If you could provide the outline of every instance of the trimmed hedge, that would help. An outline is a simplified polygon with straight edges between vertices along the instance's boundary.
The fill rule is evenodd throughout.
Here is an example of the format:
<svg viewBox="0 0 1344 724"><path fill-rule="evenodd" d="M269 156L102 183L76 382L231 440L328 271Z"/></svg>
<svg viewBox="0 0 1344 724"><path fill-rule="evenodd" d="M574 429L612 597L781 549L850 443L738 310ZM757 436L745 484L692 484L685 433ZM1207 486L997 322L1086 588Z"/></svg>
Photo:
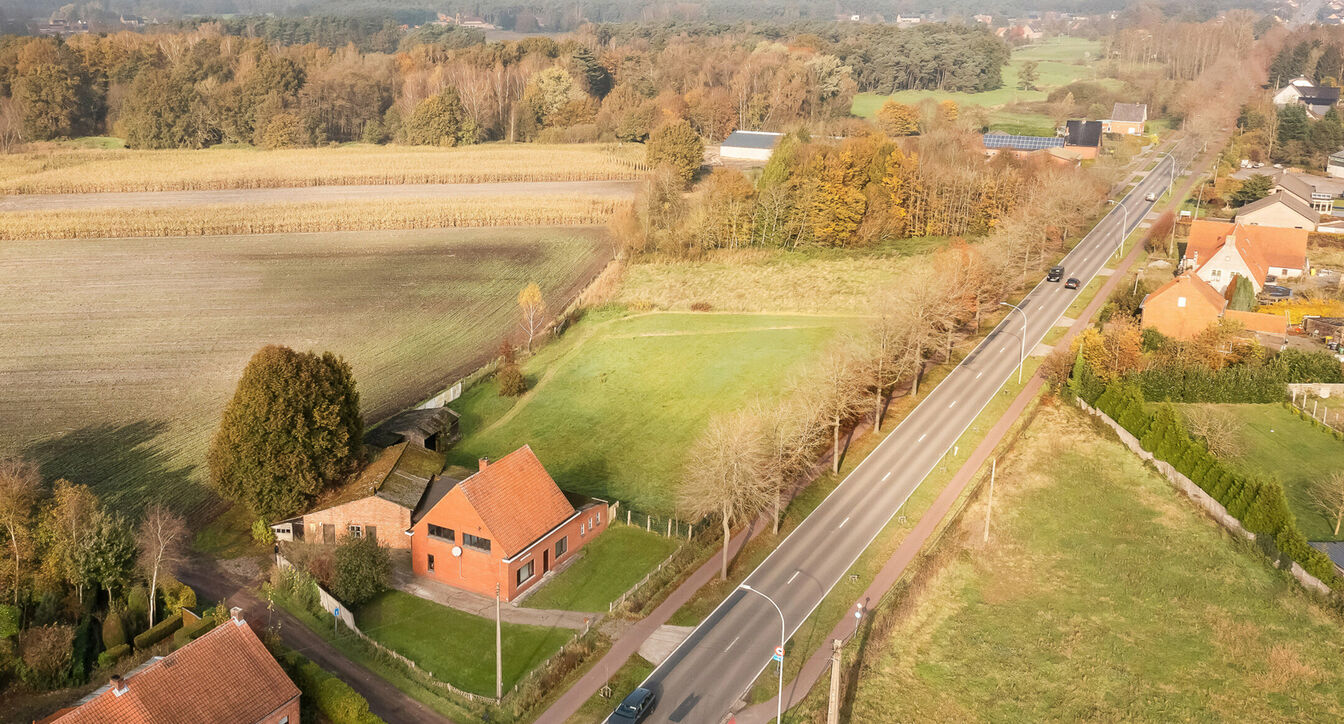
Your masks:
<svg viewBox="0 0 1344 724"><path fill-rule="evenodd" d="M100 668L106 668L130 653L132 647L128 644L123 644L108 649L98 655L97 663Z"/></svg>
<svg viewBox="0 0 1344 724"><path fill-rule="evenodd" d="M183 624L181 612L163 620L144 632L134 637L133 642L136 649L141 650L147 649L182 628Z"/></svg>
<svg viewBox="0 0 1344 724"><path fill-rule="evenodd" d="M297 652L274 644L273 649L278 661L301 691L303 697L307 698L332 724L384 724L383 720L370 712L367 700L345 683Z"/></svg>
<svg viewBox="0 0 1344 724"><path fill-rule="evenodd" d="M208 615L189 626L181 627L173 634L173 641L176 647L182 646L192 641L215 627L218 622Z"/></svg>
<svg viewBox="0 0 1344 724"><path fill-rule="evenodd" d="M1308 572L1336 591L1344 591L1344 579L1339 576L1327 555L1309 545L1297 526L1281 485L1278 481L1249 476L1229 468L1209 452L1203 442L1192 437L1182 421L1170 404L1161 404L1155 412L1150 412L1136 384L1116 382L1110 385L1097 397L1094 406L1109 416L1138 439L1141 446L1156 457L1169 463L1221 504L1251 532L1289 559L1297 562Z"/></svg>
<svg viewBox="0 0 1344 724"><path fill-rule="evenodd" d="M125 624L121 613L113 611L107 614L102 624L102 640L105 648L112 649L128 643Z"/></svg>

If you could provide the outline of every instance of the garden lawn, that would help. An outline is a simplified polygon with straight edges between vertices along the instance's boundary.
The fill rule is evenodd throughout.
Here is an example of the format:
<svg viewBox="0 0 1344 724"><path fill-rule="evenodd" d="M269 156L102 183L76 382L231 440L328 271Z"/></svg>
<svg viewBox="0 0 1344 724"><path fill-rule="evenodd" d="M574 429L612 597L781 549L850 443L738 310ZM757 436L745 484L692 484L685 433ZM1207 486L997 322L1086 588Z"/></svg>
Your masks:
<svg viewBox="0 0 1344 724"><path fill-rule="evenodd" d="M480 457L498 458L528 443L561 488L631 505L639 512L673 513L678 485L687 462L686 451L713 416L737 409L756 398L771 399L792 376L814 360L839 329L855 323L854 318L809 316L654 313L603 319L600 313L570 329L558 343L550 344L523 366L532 389L516 402L499 398L493 381L475 386L453 405L462 412L463 440L449 452L450 462L470 467Z"/></svg>
<svg viewBox="0 0 1344 724"><path fill-rule="evenodd" d="M613 523L601 535L581 549L579 559L557 574L533 594L524 599L522 605L531 608L554 609L606 613L610 603L633 586L676 549L679 541L636 527Z"/></svg>
<svg viewBox="0 0 1344 724"><path fill-rule="evenodd" d="M361 630L372 638L409 658L436 678L473 693L492 696L495 690L495 621L449 608L393 589L356 609L356 621ZM505 623L502 627L503 664L503 688L506 693L529 671L559 650L576 632L565 628L548 628Z"/></svg>
<svg viewBox="0 0 1344 724"><path fill-rule="evenodd" d="M940 562L899 606L883 605L875 613L874 631L890 630L861 642L863 667L846 696L845 721L1338 721L1344 716L1344 675L1337 664L1344 634L1337 617L1312 601L1293 580L1204 516L1130 452L1071 407L1044 407L1011 454L999 461L989 545L981 543L985 509L983 497L967 509L959 531L936 556ZM815 713L825 706L825 687L817 687L804 707Z"/></svg>
<svg viewBox="0 0 1344 724"><path fill-rule="evenodd" d="M1344 536L1334 535L1333 522L1312 506L1308 490L1312 482L1344 468L1344 444L1328 432L1310 422L1301 419L1292 411L1278 404L1222 404L1206 406L1231 416L1237 426L1242 453L1232 463L1248 473L1277 478L1283 485L1290 507L1296 518L1298 527L1309 541L1344 540Z"/></svg>

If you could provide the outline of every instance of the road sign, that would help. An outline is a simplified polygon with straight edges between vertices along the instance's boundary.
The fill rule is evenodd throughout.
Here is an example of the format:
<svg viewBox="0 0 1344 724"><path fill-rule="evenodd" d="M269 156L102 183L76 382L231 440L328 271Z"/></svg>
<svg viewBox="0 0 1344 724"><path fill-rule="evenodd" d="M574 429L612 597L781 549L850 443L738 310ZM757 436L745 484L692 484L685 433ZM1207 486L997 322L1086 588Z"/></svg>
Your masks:
<svg viewBox="0 0 1344 724"><path fill-rule="evenodd" d="M774 654L771 660L782 662L784 651L783 647L775 647Z"/></svg>
<svg viewBox="0 0 1344 724"><path fill-rule="evenodd" d="M333 616L339 616L340 614L340 607L336 605L333 609Z"/></svg>

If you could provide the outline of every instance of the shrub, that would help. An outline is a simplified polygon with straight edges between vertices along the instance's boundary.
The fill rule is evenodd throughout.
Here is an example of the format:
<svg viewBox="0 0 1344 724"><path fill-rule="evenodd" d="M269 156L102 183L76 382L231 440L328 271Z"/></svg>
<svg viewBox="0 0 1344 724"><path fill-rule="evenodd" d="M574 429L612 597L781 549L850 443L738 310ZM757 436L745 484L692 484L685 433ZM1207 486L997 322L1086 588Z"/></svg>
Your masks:
<svg viewBox="0 0 1344 724"><path fill-rule="evenodd" d="M517 363L505 363L496 375L500 396L515 397L522 395L527 389L526 380Z"/></svg>
<svg viewBox="0 0 1344 724"><path fill-rule="evenodd" d="M705 312L710 311L712 308L710 304L706 302L695 302L690 305L690 311Z"/></svg>
<svg viewBox="0 0 1344 724"><path fill-rule="evenodd" d="M281 649L276 658L302 692L321 713L334 724L377 724L383 721L370 712L367 701L345 683L294 650Z"/></svg>
<svg viewBox="0 0 1344 724"><path fill-rule="evenodd" d="M127 643L127 633L122 614L112 610L105 616L102 626L102 637L104 647L110 649Z"/></svg>
<svg viewBox="0 0 1344 724"><path fill-rule="evenodd" d="M100 668L106 668L110 666L120 659L129 654L131 650L131 646L127 644L122 645L108 649L99 654L97 662Z"/></svg>
<svg viewBox="0 0 1344 724"><path fill-rule="evenodd" d="M183 609L195 608L197 604L196 594L191 587L171 577L161 573L159 579L159 589L163 597L164 609L171 615L180 614Z"/></svg>
<svg viewBox="0 0 1344 724"><path fill-rule="evenodd" d="M19 609L15 606L7 604L0 604L0 640L15 636L20 631L19 624L20 618Z"/></svg>
<svg viewBox="0 0 1344 724"><path fill-rule="evenodd" d="M152 646L183 627L182 613L178 613L161 621L146 631L134 637L133 643L137 650L143 650Z"/></svg>
<svg viewBox="0 0 1344 724"><path fill-rule="evenodd" d="M385 589L391 564L388 552L370 538L360 537L348 537L337 547L334 558L334 575L332 583L332 593L343 602L353 606L367 601Z"/></svg>
<svg viewBox="0 0 1344 724"><path fill-rule="evenodd" d="M135 585L128 594L127 607L122 621L126 625L128 638L144 630L148 624L148 593L144 585Z"/></svg>
<svg viewBox="0 0 1344 724"><path fill-rule="evenodd" d="M20 676L27 683L35 688L46 689L61 686L66 680L72 656L72 648L75 634L73 626L58 624L30 628L24 636L21 647Z"/></svg>
<svg viewBox="0 0 1344 724"><path fill-rule="evenodd" d="M275 542L275 536L274 532L263 518L258 518L252 523L251 530L251 535L254 541L260 545L269 546Z"/></svg>

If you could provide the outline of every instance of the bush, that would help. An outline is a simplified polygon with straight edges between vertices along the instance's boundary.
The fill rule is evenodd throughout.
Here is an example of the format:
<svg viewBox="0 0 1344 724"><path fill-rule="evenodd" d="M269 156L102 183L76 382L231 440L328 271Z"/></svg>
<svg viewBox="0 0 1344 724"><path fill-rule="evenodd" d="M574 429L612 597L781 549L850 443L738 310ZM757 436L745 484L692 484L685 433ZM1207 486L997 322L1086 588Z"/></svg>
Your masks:
<svg viewBox="0 0 1344 724"><path fill-rule="evenodd" d="M527 387L525 378L516 362L505 364L496 375L500 396L515 397L522 395L526 391Z"/></svg>
<svg viewBox="0 0 1344 724"><path fill-rule="evenodd" d="M191 587L167 575L160 574L159 581L159 589L163 598L164 605L162 610L166 610L171 615L176 614L180 615L182 610L195 608L197 604L196 594Z"/></svg>
<svg viewBox="0 0 1344 724"><path fill-rule="evenodd" d="M21 648L19 669L21 678L32 687L42 689L55 688L65 684L72 656L72 650L75 634L74 627L67 625L53 624L28 629L23 638Z"/></svg>
<svg viewBox="0 0 1344 724"><path fill-rule="evenodd" d="M131 652L131 646L127 644L108 649L98 655L97 663L100 668L107 668Z"/></svg>
<svg viewBox="0 0 1344 724"><path fill-rule="evenodd" d="M123 622L127 628L127 636L131 637L148 628L148 614L149 608L147 587L141 585L136 585L128 593L127 608L123 617Z"/></svg>
<svg viewBox="0 0 1344 724"><path fill-rule="evenodd" d="M15 606L7 604L0 604L0 640L6 639L17 635L19 631L19 622L20 620L19 609Z"/></svg>
<svg viewBox="0 0 1344 724"><path fill-rule="evenodd" d="M336 549L334 559L334 574L332 584L332 593L343 602L352 606L365 602L384 590L390 573L391 562L388 552L371 539L363 537L347 537Z"/></svg>
<svg viewBox="0 0 1344 724"><path fill-rule="evenodd" d="M251 530L251 535L254 541L260 545L269 546L273 544L276 540L274 532L264 519L258 518L252 523Z"/></svg>
<svg viewBox="0 0 1344 724"><path fill-rule="evenodd" d="M305 697L333 724L378 724L383 721L370 712L366 700L346 684L297 652L277 646L277 659Z"/></svg>
<svg viewBox="0 0 1344 724"><path fill-rule="evenodd" d="M120 612L112 611L107 614L102 625L102 637L104 647L110 649L127 643L127 634L123 617Z"/></svg>
<svg viewBox="0 0 1344 724"><path fill-rule="evenodd" d="M161 621L146 631L134 637L133 643L137 650L143 650L152 646L183 627L182 613L178 613Z"/></svg>

